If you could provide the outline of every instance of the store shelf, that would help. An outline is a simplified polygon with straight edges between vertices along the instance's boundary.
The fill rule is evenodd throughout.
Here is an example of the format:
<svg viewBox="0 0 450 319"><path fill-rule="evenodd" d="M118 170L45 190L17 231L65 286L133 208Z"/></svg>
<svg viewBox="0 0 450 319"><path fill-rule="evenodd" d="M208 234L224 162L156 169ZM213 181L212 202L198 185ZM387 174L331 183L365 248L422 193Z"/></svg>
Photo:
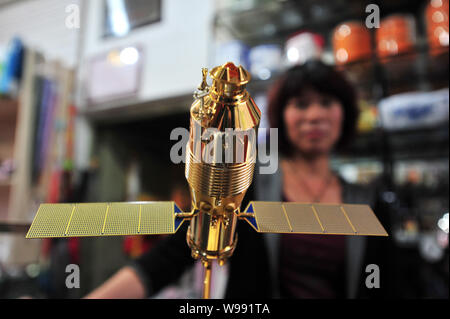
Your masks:
<svg viewBox="0 0 450 319"><path fill-rule="evenodd" d="M446 124L431 128L409 129L394 131L387 131L380 128L370 132L360 134L350 148L342 153L342 156L349 157L361 157L380 158L382 155L382 150L384 143L388 143L392 159L396 160L413 159L448 158L449 154L449 128L448 123Z"/></svg>
<svg viewBox="0 0 450 319"><path fill-rule="evenodd" d="M12 186L12 181L10 180L0 180L0 187L8 187Z"/></svg>
<svg viewBox="0 0 450 319"><path fill-rule="evenodd" d="M11 190L11 186L5 184L3 185L4 186L0 185L0 218L5 219L7 218L8 214L9 202L8 202Z"/></svg>
<svg viewBox="0 0 450 319"><path fill-rule="evenodd" d="M0 98L0 166L2 161L13 157L14 147L14 139L16 130L16 126L18 113L18 104L17 100L11 99Z"/></svg>
<svg viewBox="0 0 450 319"><path fill-rule="evenodd" d="M0 123L4 124L6 122L12 119L15 119L17 115L18 109L18 102L16 99L12 99L3 97L0 97Z"/></svg>
<svg viewBox="0 0 450 319"><path fill-rule="evenodd" d="M354 19L364 21L367 15L365 9L368 4L376 3L380 7L382 16L388 15L400 9L413 13L424 4L419 0L409 1L405 0L391 1L385 0L375 1L351 1L339 0L335 1L317 0L298 1L290 0L280 0L276 1L268 1L255 7L242 10L231 8L219 10L215 17L215 29L223 29L236 39L250 45L270 42L275 43L285 40L291 34L300 30L308 30L320 33L327 32L341 22Z"/></svg>
<svg viewBox="0 0 450 319"><path fill-rule="evenodd" d="M415 129L392 132L387 132L389 146L392 150L393 159L423 159L444 158L448 158L449 154L449 129L448 125L439 126L434 128Z"/></svg>
<svg viewBox="0 0 450 319"><path fill-rule="evenodd" d="M26 233L30 227L30 223L26 223L18 221L12 221L0 220L0 233L11 233L26 234Z"/></svg>
<svg viewBox="0 0 450 319"><path fill-rule="evenodd" d="M337 70L345 73L350 80L358 89L359 93L368 98L376 101L382 97L385 97L402 92L411 91L423 91L439 89L449 86L448 70L449 58L449 49L441 51L431 51L425 43L421 43L411 50L398 55L380 59L376 57L362 59L343 65L339 65L335 66ZM282 72L274 72L269 80L262 80L255 77L248 85L248 91L257 93L267 91L277 80ZM379 86L381 91L377 93L376 86Z"/></svg>
<svg viewBox="0 0 450 319"><path fill-rule="evenodd" d="M289 1L282 1L270 2L260 6L246 10L237 11L232 9L221 10L216 15L215 21L216 27L225 28L232 35L236 38L251 45L256 43L276 40L284 38L299 29L328 29L332 27L343 18L354 18L358 12L364 12L363 5L352 0L352 5L348 6L347 1L303 1L299 2Z"/></svg>

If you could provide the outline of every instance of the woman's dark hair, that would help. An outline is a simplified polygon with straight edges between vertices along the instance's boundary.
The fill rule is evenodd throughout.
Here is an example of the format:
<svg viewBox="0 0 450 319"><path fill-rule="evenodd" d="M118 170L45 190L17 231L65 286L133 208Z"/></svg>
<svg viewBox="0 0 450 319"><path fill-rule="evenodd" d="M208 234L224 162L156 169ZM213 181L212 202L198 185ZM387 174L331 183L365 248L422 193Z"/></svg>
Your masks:
<svg viewBox="0 0 450 319"><path fill-rule="evenodd" d="M279 149L280 153L286 156L291 156L293 147L287 138L283 116L284 110L289 100L293 98L302 96L306 90L312 89L320 93L325 94L337 99L342 104L344 116L340 138L336 144L336 148L340 149L347 145L353 138L356 132L356 124L359 113L357 105L355 89L345 77L331 66L325 64L317 60L311 60L304 64L290 68L278 81L273 87L269 93L268 102L268 114L270 127L279 128Z"/></svg>

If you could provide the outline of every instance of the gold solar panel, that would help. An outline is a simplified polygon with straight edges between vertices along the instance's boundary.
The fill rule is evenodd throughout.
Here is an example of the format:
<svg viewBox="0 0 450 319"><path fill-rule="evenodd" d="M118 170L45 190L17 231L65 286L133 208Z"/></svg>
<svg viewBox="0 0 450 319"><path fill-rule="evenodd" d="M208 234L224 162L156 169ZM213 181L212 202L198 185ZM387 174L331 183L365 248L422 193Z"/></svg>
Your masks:
<svg viewBox="0 0 450 319"><path fill-rule="evenodd" d="M385 230L369 206L365 205L342 205L342 206L352 223L354 227L357 231L359 235L369 235L387 234Z"/></svg>
<svg viewBox="0 0 450 319"><path fill-rule="evenodd" d="M290 227L287 219L283 210L280 202L271 202L253 201L252 203L255 211L255 216L258 227L260 232L276 233L281 232L291 232Z"/></svg>
<svg viewBox="0 0 450 319"><path fill-rule="evenodd" d="M258 232L267 233L294 233L358 235L389 236L369 206L365 205L337 204L316 204L289 202L274 202L252 201L246 209L246 213L253 213L256 221Z"/></svg>
<svg viewBox="0 0 450 319"><path fill-rule="evenodd" d="M283 203L292 228L293 232L304 233L322 233L323 229L321 225L316 217L311 205L304 204L290 203Z"/></svg>
<svg viewBox="0 0 450 319"><path fill-rule="evenodd" d="M317 216L321 223L324 229L324 232L332 234L351 234L355 233L352 227L343 213L341 209L341 205L336 205L314 204L316 205L311 205L313 209L315 209L317 213Z"/></svg>
<svg viewBox="0 0 450 319"><path fill-rule="evenodd" d="M139 218L139 214L141 209L141 205L132 204L126 203L115 203L111 205L106 218L104 233L106 235L138 234Z"/></svg>
<svg viewBox="0 0 450 319"><path fill-rule="evenodd" d="M146 234L170 234L175 232L174 225L175 214L174 211L174 202L133 202L129 203L90 203L68 204L41 204L26 237L27 238L73 237L94 236L131 235Z"/></svg>
<svg viewBox="0 0 450 319"><path fill-rule="evenodd" d="M106 211L108 210L109 206L107 203L84 203L75 205L73 212L71 215L65 236L71 237L72 236L76 237L81 236L98 236L102 235L103 222L105 218Z"/></svg>
<svg viewBox="0 0 450 319"><path fill-rule="evenodd" d="M146 205L142 206L140 228L140 234L167 234L174 233L174 213L173 202L153 202L152 205Z"/></svg>
<svg viewBox="0 0 450 319"><path fill-rule="evenodd" d="M58 204L57 206L52 204L41 204L30 228L27 235L27 238L65 237L64 236L70 217L71 213L75 206L71 204Z"/></svg>

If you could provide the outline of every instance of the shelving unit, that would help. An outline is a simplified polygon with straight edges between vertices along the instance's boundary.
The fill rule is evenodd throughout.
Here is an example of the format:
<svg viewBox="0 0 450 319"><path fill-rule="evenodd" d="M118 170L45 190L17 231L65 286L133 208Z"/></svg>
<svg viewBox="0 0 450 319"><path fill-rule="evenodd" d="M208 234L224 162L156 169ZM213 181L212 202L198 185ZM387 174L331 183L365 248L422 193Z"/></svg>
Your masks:
<svg viewBox="0 0 450 319"><path fill-rule="evenodd" d="M333 56L333 49L331 43L332 33L337 25L346 21L357 20L363 23L368 15L365 11L366 5L373 3L378 5L380 9L381 19L392 14L410 14L415 18L417 37L414 47L408 52L382 59L377 57L375 47L375 29L370 29L372 40L373 56L336 67L340 71L344 72L356 87L360 98L368 105L377 106L381 100L396 94L410 92L427 92L449 87L449 54L448 47L437 51L430 48L427 43L424 13L427 0L401 1L295 1L286 0L265 2L257 7L240 10L225 8L217 12L215 20L215 31L219 38L238 40L249 48L263 44L276 44L282 47L291 34L300 31L308 31L320 34L325 40L324 52L327 57ZM397 193L393 219L395 227L402 228L407 221L416 220L419 229L427 230L436 228L436 222L449 208L448 197L449 184L448 173L444 164L448 164L449 154L449 126L448 122L431 127L390 131L383 128L383 124L379 118L376 127L369 131L361 132L351 146L333 157L333 165L338 168L342 165L368 168L370 177L380 179L386 191ZM417 173L400 179L398 169L410 165L414 171L416 163L426 163L431 171L428 184L414 184ZM270 87L276 82L283 70L281 68L267 80L253 79L247 87L252 95L265 95ZM435 173L437 169L444 170L440 173Z"/></svg>
<svg viewBox="0 0 450 319"><path fill-rule="evenodd" d="M0 99L0 158L2 162L6 159L12 161L12 171L11 176L0 181L0 222L5 225L12 224L30 224L40 202L45 201L55 201L56 196L51 197L51 193L56 191L52 186L52 179L63 170L62 162L70 152L62 154L67 142L68 122L70 115L69 105L72 92L72 70L63 68L59 63L45 60L42 55L31 49L26 49L22 66L22 76L19 86L18 94L16 98L6 97ZM0 236L1 246L9 252L6 263L13 265L22 265L38 261L40 241L26 241L23 233ZM47 87L46 96L43 95L44 87L38 84L44 81L51 82L53 92ZM36 174L36 159L41 159L42 163ZM62 187L62 182L56 187ZM47 103L44 109L43 103ZM6 262L0 259L0 263Z"/></svg>
<svg viewBox="0 0 450 319"><path fill-rule="evenodd" d="M331 2L321 1L281 1L267 3L256 8L243 10L223 9L217 13L215 23L216 33L227 33L250 47L266 43L283 43L289 35L300 30L307 30L319 33L329 40L333 29L341 22L354 19L364 22L366 16L365 8L368 3L375 3L380 7L381 17L400 12L414 15L417 21L418 37L416 46L409 52L381 60L375 54L369 58L336 67L347 74L357 88L360 96L376 105L380 100L393 94L410 91L424 91L448 87L448 50L437 52L431 52L423 35L424 31L423 18L418 12L425 7L425 1L388 1L362 2L340 0ZM390 132L379 127L368 133L362 133L351 148L340 155L344 157L362 156L382 162L388 175L395 160L410 158L448 157L448 124L435 128ZM268 80L253 80L249 85L249 91L253 94L262 94L278 79L276 75ZM331 51L330 41L326 41L325 50ZM411 148L411 140L421 145ZM269 24L270 28L260 27Z"/></svg>
<svg viewBox="0 0 450 319"><path fill-rule="evenodd" d="M16 127L18 108L18 101L15 99L5 97L0 99L0 161L12 159L14 151L14 140ZM0 179L0 218L6 218L8 207L9 199L12 183L12 179L6 176Z"/></svg>
<svg viewBox="0 0 450 319"><path fill-rule="evenodd" d="M311 0L302 1L288 0L280 0L276 1L259 1L264 3L252 8L247 8L242 10L231 8L222 8L217 11L214 21L216 31L226 31L232 37L245 43L250 46L263 43L283 43L289 35L300 30L308 30L320 33L328 32L341 22L348 20L355 20L364 21L367 15L365 9L368 4L375 4L382 8L380 13L382 17L400 11L414 13L424 5L423 1L419 0L406 1L408 0L391 1L387 0L369 1L345 0L330 1L322 0L317 1Z"/></svg>
<svg viewBox="0 0 450 319"><path fill-rule="evenodd" d="M7 181L3 181L0 186L0 221L5 224L18 223L28 223L31 198L31 185L28 178L29 172L29 166L26 160L30 158L32 143L30 139L32 114L33 106L31 97L33 93L33 82L34 66L38 55L32 51L27 51L24 61L24 71L17 98L7 98L0 100L0 116L2 136L6 136L5 140L0 141L2 150L1 159L9 159L13 160L13 173ZM40 247L40 242L26 242L23 234L9 234L0 237L1 245L2 250L10 251L7 260L1 260L0 262L10 265L23 265L37 260Z"/></svg>

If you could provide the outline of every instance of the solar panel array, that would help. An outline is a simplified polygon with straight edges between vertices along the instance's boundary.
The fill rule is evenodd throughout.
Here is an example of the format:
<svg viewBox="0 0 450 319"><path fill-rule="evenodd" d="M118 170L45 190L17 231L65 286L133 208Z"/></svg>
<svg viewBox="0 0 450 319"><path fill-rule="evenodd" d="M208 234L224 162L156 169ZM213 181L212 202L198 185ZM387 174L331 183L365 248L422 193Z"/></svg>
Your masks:
<svg viewBox="0 0 450 319"><path fill-rule="evenodd" d="M176 231L174 226L175 212L175 206L174 202L131 202L127 203L88 203L66 204L41 204L33 222L25 238L77 237L90 236L139 235L164 234L171 234Z"/></svg>
<svg viewBox="0 0 450 319"><path fill-rule="evenodd" d="M321 234L357 235L376 236L389 236L371 209L368 205L334 204L303 203L291 202L274 202L252 201L246 209L245 213L250 213L254 215L246 218L258 232L265 233L288 233Z"/></svg>
<svg viewBox="0 0 450 319"><path fill-rule="evenodd" d="M127 203L89 203L67 204L41 204L33 222L27 234L27 238L75 237L92 236L148 235L157 234L174 234L181 224L178 217L175 224L176 212L181 212L174 202L129 202ZM305 203L252 201L246 209L247 215L246 219L257 232L265 233L335 234L348 235L389 236L369 206L365 205Z"/></svg>

